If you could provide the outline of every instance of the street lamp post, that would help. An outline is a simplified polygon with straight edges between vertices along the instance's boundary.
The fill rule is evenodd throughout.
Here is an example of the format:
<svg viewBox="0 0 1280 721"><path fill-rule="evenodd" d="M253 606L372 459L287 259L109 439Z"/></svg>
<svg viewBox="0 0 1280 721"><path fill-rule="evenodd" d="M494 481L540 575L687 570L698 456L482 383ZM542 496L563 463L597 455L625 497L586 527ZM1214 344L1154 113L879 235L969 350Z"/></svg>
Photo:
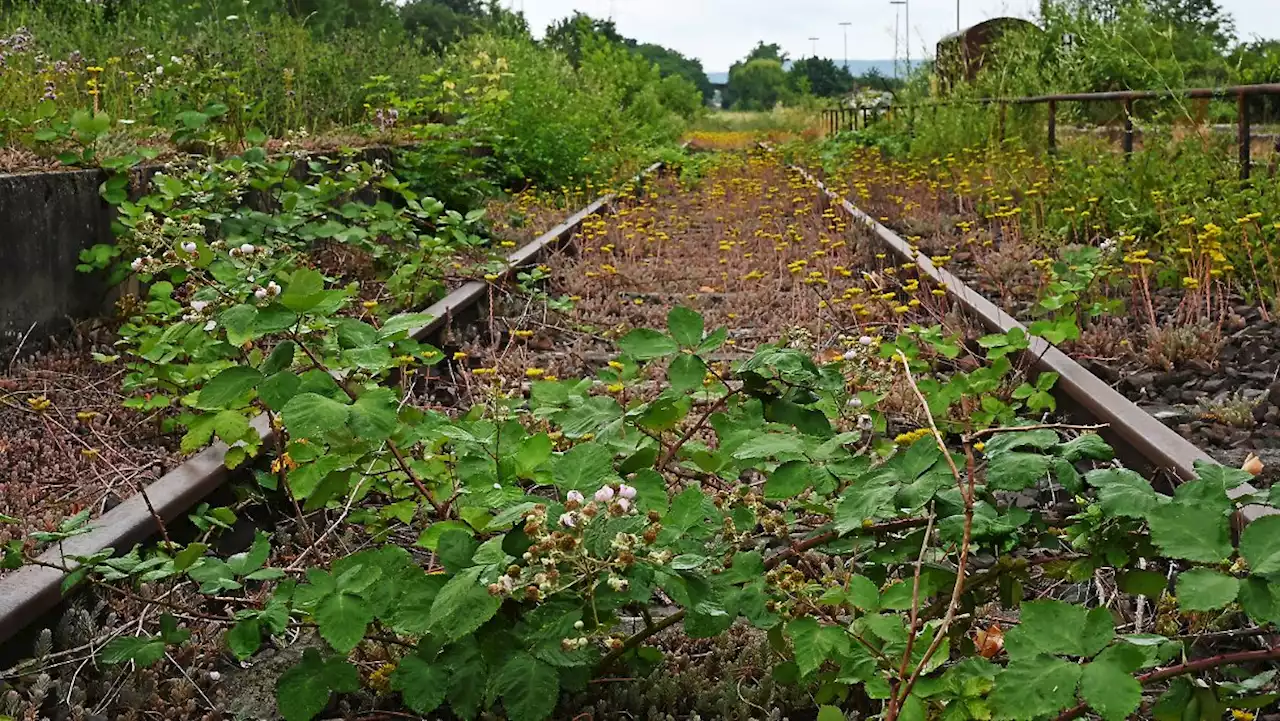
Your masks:
<svg viewBox="0 0 1280 721"><path fill-rule="evenodd" d="M843 52L844 68L848 73L848 44L847 37L848 27L853 23L849 22L842 22L838 23L842 28L843 32L844 47Z"/></svg>
<svg viewBox="0 0 1280 721"><path fill-rule="evenodd" d="M813 57L817 58L816 51L816 42L820 39L817 37L810 37L809 39L812 44L812 53Z"/></svg>

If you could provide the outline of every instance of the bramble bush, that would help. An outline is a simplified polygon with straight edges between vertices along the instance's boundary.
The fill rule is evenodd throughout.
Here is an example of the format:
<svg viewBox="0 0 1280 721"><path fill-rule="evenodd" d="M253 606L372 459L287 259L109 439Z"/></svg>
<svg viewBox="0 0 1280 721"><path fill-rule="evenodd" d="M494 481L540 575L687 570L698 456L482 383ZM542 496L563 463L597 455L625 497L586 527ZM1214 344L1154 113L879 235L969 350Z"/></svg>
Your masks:
<svg viewBox="0 0 1280 721"><path fill-rule="evenodd" d="M1270 704L1269 672L1250 673L1251 663L1280 658L1280 649L1269 646L1202 655L1196 642L1224 629L1269 628L1280 620L1280 520L1264 516L1233 537L1230 520L1241 503L1276 504L1277 495L1230 499L1246 472L1206 464L1171 496L1159 495L1143 477L1116 464L1101 436L1059 424L1012 422L963 410L1018 404L1019 375L1010 361L1026 338L1017 334L985 338L986 361L973 370L940 376L924 360L931 352L954 358L956 340L920 327L820 366L799 349L766 345L724 376L705 360L728 336L685 307L671 310L667 330L636 330L619 340L620 358L596 377L620 392L597 396L591 379L534 382L527 398L498 393L458 418L418 408L386 375L436 361L438 355L406 337L413 315L378 324L338 315L348 295L309 270L281 277L281 291L225 307L207 333L212 348L249 350L190 397L213 431L255 448L250 418L265 416L278 434L272 473L257 478L304 508L346 508L376 538L397 519L418 532L416 548L380 543L294 578L267 564L272 546L264 534L245 553L218 559L203 542L78 559L77 576L117 585L187 578L208 595L244 599L227 623L227 646L237 658L250 659L268 636L313 626L325 648L311 648L278 682L279 709L286 719L314 719L337 693L354 692L363 682L348 657L369 643L400 648L384 682L410 710L424 715L445 706L464 719L497 707L516 721L548 718L561 694L623 664L653 665L662 655L644 641L679 622L689 637L711 637L744 622L767 636L777 657L774 679L810 688L825 720L853 712L889 719L1125 718L1143 708L1155 718L1213 717ZM922 400L930 422L918 432L888 443L877 393L849 390L846 367L875 358L892 363ZM107 662L153 663L184 634L168 616L158 635L116 638L101 653ZM1122 602L1070 591L1100 575L1113 577ZM1018 614L1008 631L982 621L991 607ZM659 369L667 379L659 393L627 398ZM1134 604L1152 606L1141 628L1128 615ZM663 617L655 613L660 593L679 607ZM1027 378L1032 389L1050 389L1053 377ZM628 636L624 620L644 619Z"/></svg>

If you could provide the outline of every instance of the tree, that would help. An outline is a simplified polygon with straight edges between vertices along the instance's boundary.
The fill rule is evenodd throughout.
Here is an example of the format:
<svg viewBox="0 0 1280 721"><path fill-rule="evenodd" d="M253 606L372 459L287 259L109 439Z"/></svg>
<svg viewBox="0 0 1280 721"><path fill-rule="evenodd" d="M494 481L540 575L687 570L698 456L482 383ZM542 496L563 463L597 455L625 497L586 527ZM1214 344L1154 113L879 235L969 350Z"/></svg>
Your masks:
<svg viewBox="0 0 1280 721"><path fill-rule="evenodd" d="M704 103L710 100L714 93L714 88L698 60L688 58L680 53L656 44L642 44L635 47L635 52L657 67L662 78L674 76L683 78L698 88L703 97Z"/></svg>
<svg viewBox="0 0 1280 721"><path fill-rule="evenodd" d="M425 45L431 49L438 50L474 31L479 27L478 21L481 9L473 0L414 0L400 7L400 18L407 31L423 40Z"/></svg>
<svg viewBox="0 0 1280 721"><path fill-rule="evenodd" d="M733 108L744 110L769 110L789 97L788 78L780 61L771 59L754 59L741 64L736 64L730 72L727 90L728 99Z"/></svg>
<svg viewBox="0 0 1280 721"><path fill-rule="evenodd" d="M814 57L797 60L788 71L788 80L792 90L799 93L807 92L819 97L836 97L852 91L854 85L853 78L847 69L836 65L831 59Z"/></svg>
<svg viewBox="0 0 1280 721"><path fill-rule="evenodd" d="M619 33L613 20L602 20L594 19L578 10L573 16L554 22L547 28L543 43L563 53L576 68L581 64L583 48L589 38L598 38L611 43L622 43L634 45L634 41L628 40Z"/></svg>
<svg viewBox="0 0 1280 721"><path fill-rule="evenodd" d="M743 62L744 64L757 59L773 60L784 65L788 59L788 55L781 51L780 45L773 43L767 44L760 40Z"/></svg>

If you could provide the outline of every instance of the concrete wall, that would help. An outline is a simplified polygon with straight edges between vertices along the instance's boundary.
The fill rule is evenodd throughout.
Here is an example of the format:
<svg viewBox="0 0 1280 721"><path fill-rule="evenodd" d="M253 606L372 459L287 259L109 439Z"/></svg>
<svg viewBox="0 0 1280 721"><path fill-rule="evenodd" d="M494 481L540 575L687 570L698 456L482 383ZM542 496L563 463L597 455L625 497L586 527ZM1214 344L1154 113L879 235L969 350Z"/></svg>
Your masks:
<svg viewBox="0 0 1280 721"><path fill-rule="evenodd" d="M110 206L100 197L98 189L107 176L103 171L89 170L0 176L0 355L0 363L7 363L18 342L31 330L30 344L38 345L39 341L68 328L71 319L91 316L100 310L107 291L101 279L76 271L80 251L100 243L113 243Z"/></svg>

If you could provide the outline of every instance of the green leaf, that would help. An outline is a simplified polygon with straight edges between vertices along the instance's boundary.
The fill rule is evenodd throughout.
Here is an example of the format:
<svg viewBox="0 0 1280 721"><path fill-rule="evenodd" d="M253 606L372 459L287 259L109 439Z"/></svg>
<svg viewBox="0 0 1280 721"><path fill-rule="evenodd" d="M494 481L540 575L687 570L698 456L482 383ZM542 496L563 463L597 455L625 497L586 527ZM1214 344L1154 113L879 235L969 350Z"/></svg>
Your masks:
<svg viewBox="0 0 1280 721"><path fill-rule="evenodd" d="M786 627L787 635L791 638L795 661L802 675L806 677L842 650L847 651L850 641L844 629L840 627L820 624L816 619L807 616L790 621Z"/></svg>
<svg viewBox="0 0 1280 721"><path fill-rule="evenodd" d="M826 705L819 707L816 721L846 721L846 717L844 713L835 706Z"/></svg>
<svg viewBox="0 0 1280 721"><path fill-rule="evenodd" d="M1095 433L1086 433L1060 445L1057 453L1065 460L1072 463L1085 459L1100 460L1111 460L1114 456L1114 451L1108 443L1099 435Z"/></svg>
<svg viewBox="0 0 1280 721"><path fill-rule="evenodd" d="M402 659L390 677L392 688L401 692L405 705L417 714L429 714L443 703L450 679L449 670L442 665L432 663L416 655L409 655Z"/></svg>
<svg viewBox="0 0 1280 721"><path fill-rule="evenodd" d="M691 349L695 348L703 341L704 323L702 316L695 311L683 306L678 306L671 309L668 314L668 329L672 337L681 347Z"/></svg>
<svg viewBox="0 0 1280 721"><path fill-rule="evenodd" d="M996 685L989 698L997 718L1023 721L1056 713L1074 704L1082 670L1077 664L1044 655L1039 655L1025 659L1012 661L1005 670L996 677Z"/></svg>
<svg viewBox="0 0 1280 721"><path fill-rule="evenodd" d="M337 651L344 654L348 653L363 640L368 624L373 620L374 614L372 607L361 597L339 588L323 598L316 607L314 613L321 636Z"/></svg>
<svg viewBox="0 0 1280 721"><path fill-rule="evenodd" d="M755 435L737 449L733 454L734 458L745 460L776 457L782 454L803 454L807 447L799 436L792 434L786 434L768 433Z"/></svg>
<svg viewBox="0 0 1280 721"><path fill-rule="evenodd" d="M256 369L245 366L234 366L224 370L204 385L198 394L194 407L204 410L218 410L243 406L238 401L263 380L263 375Z"/></svg>
<svg viewBox="0 0 1280 721"><path fill-rule="evenodd" d="M297 394L301 386L301 379L290 370L283 370L266 378L258 387L259 397L268 408L280 412Z"/></svg>
<svg viewBox="0 0 1280 721"><path fill-rule="evenodd" d="M765 498L772 500L783 499L795 497L809 487L811 480L811 463L803 460L796 460L782 464L770 474L764 486Z"/></svg>
<svg viewBox="0 0 1280 721"><path fill-rule="evenodd" d="M553 466L555 483L562 491L578 490L589 496L606 481L615 477L612 452L600 443L589 442L576 445L563 455L555 460Z"/></svg>
<svg viewBox="0 0 1280 721"><path fill-rule="evenodd" d="M1085 481L1098 489L1102 509L1107 515L1143 519L1153 509L1163 502L1145 478L1131 470L1120 468L1110 468L1090 471L1085 476Z"/></svg>
<svg viewBox="0 0 1280 721"><path fill-rule="evenodd" d="M279 343L273 350L269 357L264 361L260 370L266 376L270 376L281 371L289 369L292 365L297 345L292 340L286 340Z"/></svg>
<svg viewBox="0 0 1280 721"><path fill-rule="evenodd" d="M166 644L161 637L141 636L117 636L106 643L102 649L99 657L102 662L109 665L115 665L132 661L140 666L150 666L165 656Z"/></svg>
<svg viewBox="0 0 1280 721"><path fill-rule="evenodd" d="M277 700L280 713L288 721L309 721L322 711L328 704L331 692L350 693L359 689L360 684L358 670L341 658L335 657L324 660L316 649L309 648L304 651L303 660L281 675L277 683Z"/></svg>
<svg viewBox="0 0 1280 721"><path fill-rule="evenodd" d="M249 659L261 647L261 623L257 617L242 619L228 630L225 639L228 647L236 658L241 661Z"/></svg>
<svg viewBox="0 0 1280 721"><path fill-rule="evenodd" d="M494 679L495 685L501 695L504 707L511 721L540 721L551 715L559 700L559 676L553 667L535 658L528 653L521 651L513 654L502 667Z"/></svg>
<svg viewBox="0 0 1280 721"><path fill-rule="evenodd" d="M1184 611L1207 611L1222 608L1234 601L1239 591L1239 581L1234 577L1207 568L1195 568L1178 574L1176 585L1176 593L1179 607Z"/></svg>
<svg viewBox="0 0 1280 721"><path fill-rule="evenodd" d="M1253 521L1246 527L1241 536L1239 548L1240 554L1248 563L1251 571L1259 575L1269 576L1280 573L1280 516L1268 515Z"/></svg>
<svg viewBox="0 0 1280 721"><path fill-rule="evenodd" d="M649 329L634 329L618 341L619 349L638 360L649 360L674 354L680 349L674 339L657 331Z"/></svg>
<svg viewBox="0 0 1280 721"><path fill-rule="evenodd" d="M381 441L391 437L398 425L398 404L395 391L386 387L379 387L363 393L350 407L350 428L357 437L368 440Z"/></svg>
<svg viewBox="0 0 1280 721"><path fill-rule="evenodd" d="M248 551L235 554L228 558L226 562L227 566L232 573L238 576L243 576L259 569L266 563L270 553L270 542L269 537L264 531L256 531L254 542Z"/></svg>
<svg viewBox="0 0 1280 721"><path fill-rule="evenodd" d="M295 271L283 293L280 297L280 301L286 308L299 313L305 312L317 306L325 297L324 278L320 273L312 269L304 268Z"/></svg>
<svg viewBox="0 0 1280 721"><path fill-rule="evenodd" d="M479 579L484 567L473 567L451 578L440 591L433 602L431 612L431 630L445 641L453 641L472 633L495 615L502 602L500 598L490 595L486 587L480 584Z"/></svg>
<svg viewBox="0 0 1280 721"><path fill-rule="evenodd" d="M1141 684L1132 676L1133 668L1109 655L1110 648L1107 653L1085 666L1081 676L1080 693L1089 706L1107 721L1122 721L1137 710L1142 698ZM1140 664L1143 653L1134 647L1128 646L1136 653ZM1114 648L1123 649L1125 644Z"/></svg>
<svg viewBox="0 0 1280 721"><path fill-rule="evenodd" d="M1053 458L1038 453L1020 452L1004 452L991 458L988 465L987 482L989 487L997 490L1018 491L1028 488L1046 477L1052 464Z"/></svg>
<svg viewBox="0 0 1280 721"><path fill-rule="evenodd" d="M673 390L680 394L702 387L707 371L707 367L705 363L699 356L684 354L673 359L668 370L668 379Z"/></svg>
<svg viewBox="0 0 1280 721"><path fill-rule="evenodd" d="M433 551L437 549L440 540L449 530L456 530L468 533L473 533L472 529L464 522L456 520L447 520L434 523L427 527L420 535L417 541L417 545ZM525 513L521 513L520 517L512 521L523 519ZM533 504L527 504L528 508L532 508Z"/></svg>
<svg viewBox="0 0 1280 721"><path fill-rule="evenodd" d="M880 605L880 593L878 587L869 579L860 575L852 575L849 579L846 595L847 600L859 609L873 613L878 612Z"/></svg>
<svg viewBox="0 0 1280 721"><path fill-rule="evenodd" d="M226 329L229 342L238 346L255 337L254 330L255 321L258 311L254 305L241 304L230 308L222 313L220 317L221 325Z"/></svg>
<svg viewBox="0 0 1280 721"><path fill-rule="evenodd" d="M334 429L345 427L350 411L347 405L315 393L301 393L290 400L282 412L284 423L291 435L296 438L321 438Z"/></svg>
<svg viewBox="0 0 1280 721"><path fill-rule="evenodd" d="M1206 513L1195 505L1173 502L1154 508L1147 514L1153 541L1166 556L1203 563L1219 563L1233 554L1227 518L1217 513Z"/></svg>
<svg viewBox="0 0 1280 721"><path fill-rule="evenodd" d="M1114 624L1109 612L1104 608L1087 609L1081 606L1050 599L1022 603L1020 624L1005 634L1005 647L1011 659L1029 659L1041 654L1078 656L1085 657L1094 655L1108 644L1114 636Z"/></svg>

